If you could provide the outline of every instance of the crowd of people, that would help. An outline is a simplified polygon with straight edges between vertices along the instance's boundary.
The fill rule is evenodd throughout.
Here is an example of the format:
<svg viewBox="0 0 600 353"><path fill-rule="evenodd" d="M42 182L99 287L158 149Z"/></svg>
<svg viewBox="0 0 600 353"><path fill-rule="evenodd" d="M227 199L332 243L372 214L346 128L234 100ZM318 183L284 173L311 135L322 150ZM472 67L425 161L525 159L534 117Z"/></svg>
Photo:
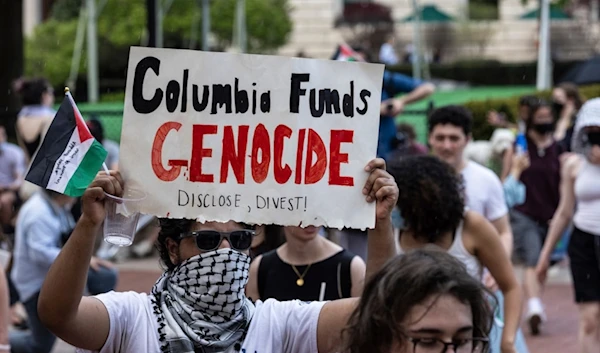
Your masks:
<svg viewBox="0 0 600 353"><path fill-rule="evenodd" d="M115 292L118 274L110 260L115 252L101 240L105 193L120 196L124 185L118 169L118 144L105 138L100 120L90 119L87 127L109 152L106 162L111 172L100 172L81 198L75 199L24 182L25 173L54 115L52 87L45 79L22 80L15 84L24 104L15 126L18 145L7 142L6 131L0 127L0 218L3 250L12 254L0 274L0 352L51 352L57 336L84 352L302 352L501 353L529 352L520 322L526 320L531 335L539 335L547 319L541 296L549 267L569 257L575 300L580 308L579 353L593 353L600 345L600 187L594 178L600 178L600 98L585 101L573 84L556 86L550 102L533 96L521 97L515 123L498 112L490 112L487 121L497 129L490 141L472 148L472 112L461 106L441 106L428 115L427 146L418 143L413 126L394 122L406 105L430 96L436 88L431 84L386 71L383 79L377 157L365 167L370 175L363 189L365 201L376 205L375 229L364 231L346 229L208 222L180 219L153 219L144 222L156 230L147 241L154 244L165 271L148 293ZM514 268L523 267L521 284Z"/></svg>

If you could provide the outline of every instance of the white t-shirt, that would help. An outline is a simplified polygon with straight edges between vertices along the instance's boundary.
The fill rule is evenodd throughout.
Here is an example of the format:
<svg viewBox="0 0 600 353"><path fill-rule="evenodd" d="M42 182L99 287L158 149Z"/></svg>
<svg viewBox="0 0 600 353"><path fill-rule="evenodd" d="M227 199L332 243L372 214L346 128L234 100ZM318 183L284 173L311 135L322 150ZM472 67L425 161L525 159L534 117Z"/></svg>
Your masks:
<svg viewBox="0 0 600 353"><path fill-rule="evenodd" d="M500 180L493 171L473 161L467 161L465 167L461 172L464 179L466 198L466 205L469 210L476 212L482 215L489 221L495 221L508 214L508 209L505 200L502 184Z"/></svg>
<svg viewBox="0 0 600 353"><path fill-rule="evenodd" d="M317 331L318 317L325 302L316 302L308 303L296 300L281 302L271 299L264 302L257 301L256 308L240 353L293 353L318 352L317 343ZM157 318L153 313L149 296L145 293L129 292L111 292L95 296L104 304L108 311L110 323L109 335L100 353L160 353ZM77 349L77 353L90 353L92 351ZM232 346L231 353L236 352Z"/></svg>

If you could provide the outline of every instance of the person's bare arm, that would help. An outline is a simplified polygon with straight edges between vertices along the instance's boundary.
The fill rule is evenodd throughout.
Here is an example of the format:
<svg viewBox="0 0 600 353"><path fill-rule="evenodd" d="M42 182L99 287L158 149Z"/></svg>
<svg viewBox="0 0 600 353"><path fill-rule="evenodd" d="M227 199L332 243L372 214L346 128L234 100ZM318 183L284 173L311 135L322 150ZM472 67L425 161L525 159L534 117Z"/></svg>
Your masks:
<svg viewBox="0 0 600 353"><path fill-rule="evenodd" d="M581 164L581 158L577 155L573 155L566 160L561 169L560 200L559 205L551 221L549 229L537 264L536 271L541 282L545 281L547 270L549 266L550 258L553 250L564 232L565 229L572 219L576 203L574 187L576 176Z"/></svg>
<svg viewBox="0 0 600 353"><path fill-rule="evenodd" d="M374 274L380 270L387 261L397 255L396 245L394 240L391 216L392 211L396 205L399 191L394 178L385 170L386 166L385 161L380 158L370 161L365 170L371 173L363 189L363 193L366 197L369 203L376 201L376 217L375 228L368 230L367 248L366 281Z"/></svg>
<svg viewBox="0 0 600 353"><path fill-rule="evenodd" d="M355 256L352 260L350 265L351 283L352 283L351 290L351 297L360 297L362 293L364 285L365 275L366 271L366 267L365 263L359 256Z"/></svg>
<svg viewBox="0 0 600 353"><path fill-rule="evenodd" d="M409 93L399 98L405 105L411 103L416 102L425 98L426 98L435 92L435 86L431 83L423 83Z"/></svg>
<svg viewBox="0 0 600 353"><path fill-rule="evenodd" d="M514 152L514 148L512 147L508 147L510 148L507 148L503 156L502 165L502 169L500 179L502 184L511 172L513 160Z"/></svg>
<svg viewBox="0 0 600 353"><path fill-rule="evenodd" d="M109 332L109 318L107 309L99 300L94 298L82 297L95 241L95 237L105 217L104 204L105 192L118 196L122 194L122 182L118 173L111 176L99 175L90 186L82 197L82 205L83 213L70 238L51 267L42 287L38 303L38 313L41 321L52 332L65 341L82 349L95 350L100 350L105 343Z"/></svg>
<svg viewBox="0 0 600 353"><path fill-rule="evenodd" d="M504 296L504 327L502 335L502 346L503 350L514 346L516 334L519 326L521 311L521 291L511 263L509 255L504 251L497 233L494 227L482 216L473 212L468 212L465 221L465 231L474 245L475 249L475 254L482 264L488 269L498 285Z"/></svg>
<svg viewBox="0 0 600 353"><path fill-rule="evenodd" d="M260 264L262 257L262 255L257 256L252 262L250 266L249 273L249 279L245 291L247 297L255 301L261 299L259 294L258 285L258 272Z"/></svg>
<svg viewBox="0 0 600 353"><path fill-rule="evenodd" d="M379 158L373 160L365 167L366 171L371 173L363 189L363 193L366 197L367 203L376 202L376 217L375 228L368 231L368 255L366 273L366 281L374 274L380 270L387 261L397 255L393 234L391 218L391 213L398 199L398 188L393 178L385 169L385 161ZM337 352L342 344L342 332L347 323L348 319L358 303L358 299L352 298L326 303L320 313L317 331L318 353Z"/></svg>
<svg viewBox="0 0 600 353"><path fill-rule="evenodd" d="M509 257L511 256L513 248L513 235L512 230L510 226L509 215L507 214L500 218L491 222L498 234L499 234L502 245Z"/></svg>
<svg viewBox="0 0 600 353"><path fill-rule="evenodd" d="M317 341L318 353L331 353L340 351L342 343L342 330L345 328L352 313L358 305L359 298L349 298L327 302L323 307L319 315L317 329Z"/></svg>
<svg viewBox="0 0 600 353"><path fill-rule="evenodd" d="M561 112L558 120L556 124L554 135L555 140L560 141L564 139L567 131L570 127L572 125L572 121L575 114L576 110L574 103L570 100L568 100L564 108Z"/></svg>
<svg viewBox="0 0 600 353"><path fill-rule="evenodd" d="M9 291L5 273L5 269L0 265L0 346L8 347L9 343L9 314L10 310L9 303ZM11 351L8 349L0 349L0 353L7 353Z"/></svg>

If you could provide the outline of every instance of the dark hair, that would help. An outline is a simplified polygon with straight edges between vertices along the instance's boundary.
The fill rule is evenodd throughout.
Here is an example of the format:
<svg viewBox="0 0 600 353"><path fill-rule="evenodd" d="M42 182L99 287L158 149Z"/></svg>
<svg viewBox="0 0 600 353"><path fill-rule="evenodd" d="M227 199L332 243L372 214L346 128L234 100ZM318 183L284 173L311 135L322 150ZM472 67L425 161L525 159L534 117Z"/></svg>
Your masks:
<svg viewBox="0 0 600 353"><path fill-rule="evenodd" d="M177 266L171 262L167 245L167 239L171 239L179 243L179 236L183 233L188 232L191 228L195 221L191 219L178 219L160 218L159 221L160 225L160 229L156 245L156 247L159 253L162 264L170 271Z"/></svg>
<svg viewBox="0 0 600 353"><path fill-rule="evenodd" d="M192 219L179 219L159 218L160 229L156 245L162 263L166 268L168 272L172 270L178 265L171 262L167 245L167 239L171 239L179 243L180 241L179 237L183 233L189 232L196 221ZM246 228L253 228L246 224L242 223L237 223Z"/></svg>
<svg viewBox="0 0 600 353"><path fill-rule="evenodd" d="M38 105L42 103L42 95L47 92L48 92L51 86L48 80L44 78L34 78L30 79L20 79L16 80L13 84L15 91L21 96L22 104L25 105Z"/></svg>
<svg viewBox="0 0 600 353"><path fill-rule="evenodd" d="M267 247L272 250L277 248L286 242L285 236L283 232L283 227L278 225L266 225L264 229L264 242Z"/></svg>
<svg viewBox="0 0 600 353"><path fill-rule="evenodd" d="M450 295L471 307L473 319L473 338L487 338L492 326L494 309L496 305L494 296L485 288L481 282L468 274L464 265L458 260L444 251L418 249L394 258L390 261L366 283L358 305L350 317L348 327L343 331L345 352L354 353L380 353L389 352L394 341L401 343L407 341L403 325L410 310L417 305L432 297L438 298L443 295Z"/></svg>
<svg viewBox="0 0 600 353"><path fill-rule="evenodd" d="M559 84L557 88L562 89L565 93L566 97L573 100L575 105L576 110L579 110L581 108L585 101L584 97L581 94L579 90L578 86L572 83L563 83Z"/></svg>
<svg viewBox="0 0 600 353"><path fill-rule="evenodd" d="M557 118L553 111L553 107L551 103L547 101L542 99L538 99L537 103L534 105L530 107L529 114L526 124L526 129L529 130L534 124L533 120L535 115L540 109L544 108L548 108L552 112L553 122L555 125Z"/></svg>
<svg viewBox="0 0 600 353"><path fill-rule="evenodd" d="M101 121L95 118L93 118L87 121L87 125L92 135L98 142L102 143L104 140L104 130Z"/></svg>
<svg viewBox="0 0 600 353"><path fill-rule="evenodd" d="M397 125L397 131L402 132L411 140L415 140L416 138L416 133L414 127L410 124L404 123L402 123Z"/></svg>
<svg viewBox="0 0 600 353"><path fill-rule="evenodd" d="M540 99L538 97L531 95L526 95L519 98L519 105L522 106L526 106L529 108L533 107L534 106L538 103Z"/></svg>
<svg viewBox="0 0 600 353"><path fill-rule="evenodd" d="M466 136L471 135L473 120L472 113L464 107L455 105L450 105L434 110L428 118L428 132L431 133L436 126L439 125L450 124L461 128Z"/></svg>
<svg viewBox="0 0 600 353"><path fill-rule="evenodd" d="M459 225L464 216L464 206L465 206L462 177L448 164L434 156L425 155L409 156L396 160L388 166L388 170L394 178L399 189L399 194L397 205L407 228L411 229L417 237L423 237L429 242L434 242L445 232L454 231Z"/></svg>

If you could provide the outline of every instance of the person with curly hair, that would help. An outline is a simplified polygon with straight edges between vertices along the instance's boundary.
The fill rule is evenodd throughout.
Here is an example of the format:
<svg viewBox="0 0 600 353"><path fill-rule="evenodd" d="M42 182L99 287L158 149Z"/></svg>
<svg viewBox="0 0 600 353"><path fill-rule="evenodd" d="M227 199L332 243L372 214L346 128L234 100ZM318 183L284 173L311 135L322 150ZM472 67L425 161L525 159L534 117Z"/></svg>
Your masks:
<svg viewBox="0 0 600 353"><path fill-rule="evenodd" d="M521 292L508 255L504 249L497 232L491 223L478 213L465 210L462 178L450 165L433 156L411 156L400 160L389 168L397 183L399 190L398 206L405 225L400 229L398 242L400 254L433 244L445 250L464 264L472 277L481 282L483 267L488 269L503 293L505 300L503 311L505 320L503 329L496 327L491 340L491 351L505 353L516 352L515 347L521 312Z"/></svg>
<svg viewBox="0 0 600 353"><path fill-rule="evenodd" d="M39 317L47 328L72 345L80 348L79 352L160 353L210 352L215 353L255 352L293 353L337 351L342 343L342 332L352 311L358 302L357 298L324 302L281 301L271 300L253 302L245 294L250 264L249 250L252 244L253 230L237 222L200 222L182 219L162 219L158 245L160 255L167 268L148 294L132 292L118 293L113 292L91 297L82 296L88 266L97 233L106 215L104 201L106 193L119 196L123 193L123 181L119 173L113 171L110 175L100 173L82 196L83 213L73 233L47 275L38 301ZM372 276L389 260L396 256L391 221L391 212L397 200L398 190L393 179L385 169L385 161L375 158L364 167L368 175L362 191L366 203L374 203L375 228L369 230L369 259L366 272Z"/></svg>
<svg viewBox="0 0 600 353"><path fill-rule="evenodd" d="M348 326L344 332L346 353L436 353L445 352L468 353L488 353L488 336L493 322L493 306L489 305L486 294L491 295L480 281L470 276L461 262L442 251L420 249L411 251L388 262L366 285L362 296L357 307L351 315Z"/></svg>

